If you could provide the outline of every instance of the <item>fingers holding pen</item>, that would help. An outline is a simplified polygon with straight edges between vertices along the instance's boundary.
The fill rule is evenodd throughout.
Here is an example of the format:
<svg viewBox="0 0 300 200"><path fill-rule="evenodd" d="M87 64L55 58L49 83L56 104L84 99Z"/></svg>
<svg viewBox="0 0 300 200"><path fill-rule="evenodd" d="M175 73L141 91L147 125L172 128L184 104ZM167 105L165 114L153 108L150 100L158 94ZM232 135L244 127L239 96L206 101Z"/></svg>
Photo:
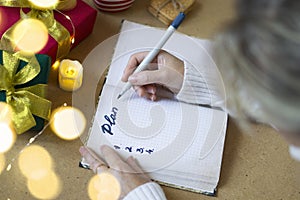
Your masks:
<svg viewBox="0 0 300 200"><path fill-rule="evenodd" d="M136 69L144 59L147 55L150 52L139 52L134 54L130 57L128 62L123 72L122 78L120 79L124 82L127 82L129 77L133 74ZM151 63L147 64L147 70L153 70L158 68L157 62L157 58L155 58Z"/></svg>
<svg viewBox="0 0 300 200"><path fill-rule="evenodd" d="M156 85L152 84L151 85L139 86L135 86L133 87L137 94L141 97L151 100L151 101L155 101L157 99L156 90Z"/></svg>
<svg viewBox="0 0 300 200"><path fill-rule="evenodd" d="M130 75L132 75L135 70L144 59L147 55L150 52L139 52L134 54L130 57L126 67L124 71L121 79L123 82L127 82ZM150 63L147 69L155 67L156 65L154 66ZM156 58L153 62L154 63L156 62Z"/></svg>

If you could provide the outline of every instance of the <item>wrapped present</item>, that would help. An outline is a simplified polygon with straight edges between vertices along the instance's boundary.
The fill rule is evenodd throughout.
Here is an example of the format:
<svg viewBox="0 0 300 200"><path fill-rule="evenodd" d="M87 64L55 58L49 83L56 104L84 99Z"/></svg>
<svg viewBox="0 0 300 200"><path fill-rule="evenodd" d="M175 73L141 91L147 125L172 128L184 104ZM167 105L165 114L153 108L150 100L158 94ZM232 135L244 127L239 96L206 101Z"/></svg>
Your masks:
<svg viewBox="0 0 300 200"><path fill-rule="evenodd" d="M51 102L45 99L46 90L51 63L51 58L46 55L24 55L20 52L13 53L0 50L0 101L4 101L10 105L12 109L12 122L17 133L20 134L32 128L32 130L42 130L44 124L44 120L49 120L51 109Z"/></svg>
<svg viewBox="0 0 300 200"><path fill-rule="evenodd" d="M42 50L37 53L41 54L46 54L50 56L53 64L57 59L60 59L64 57L68 54L69 50L77 45L92 32L95 21L96 20L97 12L96 10L82 0L78 0L76 6L72 9L67 11L49 10L41 10L25 8L29 5L27 0L23 0L21 1L14 1L18 3L11 4L7 3L12 1L4 1L0 2L0 8L1 20L6 23L1 23L0 32L0 36L6 35L10 31L12 31L14 25L22 18L35 18L41 20L46 26L48 30L50 36L47 43ZM25 6L21 6L22 2L25 2ZM17 5L18 7L14 7Z"/></svg>
<svg viewBox="0 0 300 200"><path fill-rule="evenodd" d="M167 25L170 25L171 23L176 17L179 13L179 12L183 12L186 14L191 10L193 3L194 5L195 0L151 0L148 9L148 11L156 17L162 22Z"/></svg>
<svg viewBox="0 0 300 200"><path fill-rule="evenodd" d="M77 4L77 0L59 0L58 3L57 7L56 7L57 9L63 11L64 9L64 11L68 10L72 10L76 5Z"/></svg>

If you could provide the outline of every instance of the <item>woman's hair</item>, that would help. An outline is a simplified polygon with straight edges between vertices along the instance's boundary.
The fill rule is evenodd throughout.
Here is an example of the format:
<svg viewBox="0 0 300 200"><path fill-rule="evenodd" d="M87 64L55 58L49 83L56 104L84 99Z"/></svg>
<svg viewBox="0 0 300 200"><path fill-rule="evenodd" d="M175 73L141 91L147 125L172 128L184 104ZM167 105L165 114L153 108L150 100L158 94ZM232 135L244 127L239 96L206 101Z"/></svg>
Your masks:
<svg viewBox="0 0 300 200"><path fill-rule="evenodd" d="M227 106L228 111L238 118L243 119L250 118L260 122L271 124L281 129L289 131L300 131L300 0L238 0L237 5L237 16L216 39L215 51L219 69L223 77L226 90Z"/></svg>

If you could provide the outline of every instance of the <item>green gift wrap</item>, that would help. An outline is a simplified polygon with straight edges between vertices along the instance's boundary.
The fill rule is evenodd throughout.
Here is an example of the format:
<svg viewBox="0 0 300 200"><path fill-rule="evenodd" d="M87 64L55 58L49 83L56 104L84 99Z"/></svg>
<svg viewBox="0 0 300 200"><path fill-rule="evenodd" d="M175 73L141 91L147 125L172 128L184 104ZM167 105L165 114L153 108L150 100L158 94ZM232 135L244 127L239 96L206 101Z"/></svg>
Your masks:
<svg viewBox="0 0 300 200"><path fill-rule="evenodd" d="M20 52L9 52L0 50L0 100L7 103L12 107L13 115L12 120L16 133L20 134L30 129L32 130L39 131L44 127L44 122L50 118L51 106L51 102L45 99L46 94L46 90L51 63L51 59L49 56L40 54L34 55L27 55Z"/></svg>

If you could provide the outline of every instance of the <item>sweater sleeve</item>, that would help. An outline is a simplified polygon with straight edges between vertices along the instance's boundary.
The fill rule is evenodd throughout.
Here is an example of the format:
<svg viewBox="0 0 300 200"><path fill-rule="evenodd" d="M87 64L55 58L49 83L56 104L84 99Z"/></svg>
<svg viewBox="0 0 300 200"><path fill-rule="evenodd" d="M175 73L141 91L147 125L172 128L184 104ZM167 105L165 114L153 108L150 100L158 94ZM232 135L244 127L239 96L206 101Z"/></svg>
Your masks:
<svg viewBox="0 0 300 200"><path fill-rule="evenodd" d="M164 193L161 187L157 183L153 182L148 182L136 188L127 194L123 200L142 200L140 199L147 200L166 200L165 194Z"/></svg>
<svg viewBox="0 0 300 200"><path fill-rule="evenodd" d="M208 68L200 67L197 68L184 60L184 78L182 88L176 96L177 99L187 103L208 105L216 107L224 107L225 91L222 79L217 68L215 67L206 67Z"/></svg>

